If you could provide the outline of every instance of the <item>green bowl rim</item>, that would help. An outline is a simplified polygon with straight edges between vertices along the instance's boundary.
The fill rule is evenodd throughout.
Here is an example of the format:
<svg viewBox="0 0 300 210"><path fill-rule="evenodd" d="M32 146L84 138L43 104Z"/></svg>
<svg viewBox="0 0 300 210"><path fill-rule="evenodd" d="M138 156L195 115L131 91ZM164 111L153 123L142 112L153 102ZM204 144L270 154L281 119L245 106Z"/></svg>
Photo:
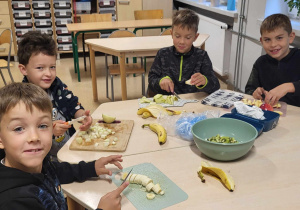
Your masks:
<svg viewBox="0 0 300 210"><path fill-rule="evenodd" d="M191 131L193 135L194 136L195 136L200 140L204 142L213 144L217 145L228 146L235 146L249 143L250 142L255 141L255 140L257 137L258 133L256 128L252 125L251 124L244 121L238 119L228 118L224 118L218 117L220 118L208 118L197 122L192 126ZM205 140L203 140L196 135L193 131L194 126L198 123L201 122L208 120L212 120L210 119L220 119L239 121L243 123L245 123L249 125L254 129L256 134L255 134L254 138L247 142L230 143L220 143L212 142Z"/></svg>

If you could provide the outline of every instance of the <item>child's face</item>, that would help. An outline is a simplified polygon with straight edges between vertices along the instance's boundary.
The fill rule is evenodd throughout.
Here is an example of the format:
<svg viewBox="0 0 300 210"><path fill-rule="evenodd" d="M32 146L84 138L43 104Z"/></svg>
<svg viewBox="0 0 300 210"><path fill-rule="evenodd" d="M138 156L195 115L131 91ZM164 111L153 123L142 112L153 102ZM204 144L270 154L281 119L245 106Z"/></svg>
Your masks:
<svg viewBox="0 0 300 210"><path fill-rule="evenodd" d="M178 53L184 53L182 54L189 52L191 48L193 43L197 38L199 34L197 33L192 29L188 30L187 27L182 28L179 24L179 26L174 25L171 31L173 42L174 45Z"/></svg>
<svg viewBox="0 0 300 210"><path fill-rule="evenodd" d="M280 27L271 32L266 32L268 31L263 32L261 37L260 40L264 49L265 49L266 53L278 61L287 56L290 50L289 51L289 46L293 41L295 37L295 33L293 32L290 34L285 30L281 27Z"/></svg>
<svg viewBox="0 0 300 210"><path fill-rule="evenodd" d="M37 173L41 172L43 160L50 150L52 143L52 122L51 113L41 111L33 106L32 113L26 109L25 103L21 102L20 103L3 115L0 125L0 148L5 150L6 155L5 158L5 165L9 167L16 168L31 173Z"/></svg>
<svg viewBox="0 0 300 210"><path fill-rule="evenodd" d="M32 83L44 89L45 90L49 88L54 80L56 76L56 58L55 56L51 56L40 53L39 54L31 56L27 65L25 66L21 64L19 64L19 68L22 74L26 76L30 83Z"/></svg>

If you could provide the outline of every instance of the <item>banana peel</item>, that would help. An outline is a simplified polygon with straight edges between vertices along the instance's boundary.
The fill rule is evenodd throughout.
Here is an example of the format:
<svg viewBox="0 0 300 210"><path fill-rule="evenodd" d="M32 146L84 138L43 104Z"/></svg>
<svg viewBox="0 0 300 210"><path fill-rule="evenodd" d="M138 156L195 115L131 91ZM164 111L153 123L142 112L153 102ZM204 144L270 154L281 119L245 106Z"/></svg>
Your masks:
<svg viewBox="0 0 300 210"><path fill-rule="evenodd" d="M150 113L151 115L151 117L157 118L160 114L165 115L177 115L181 114L182 111L175 111L168 109L167 109L162 106L158 104L151 104L153 105L149 105L143 108L138 109L137 113L138 115L142 115L143 118L147 118L150 117L148 113ZM149 112L145 114L143 113L147 112Z"/></svg>
<svg viewBox="0 0 300 210"><path fill-rule="evenodd" d="M153 116L152 115L150 112L146 111L142 113L142 118L145 119Z"/></svg>
<svg viewBox="0 0 300 210"><path fill-rule="evenodd" d="M211 175L212 176L219 180L229 191L233 191L235 187L235 184L233 178L227 174L221 169L216 167L214 167L209 163L205 161L202 161L201 164L201 168L200 166L197 172L203 183L205 181L204 177L202 173Z"/></svg>

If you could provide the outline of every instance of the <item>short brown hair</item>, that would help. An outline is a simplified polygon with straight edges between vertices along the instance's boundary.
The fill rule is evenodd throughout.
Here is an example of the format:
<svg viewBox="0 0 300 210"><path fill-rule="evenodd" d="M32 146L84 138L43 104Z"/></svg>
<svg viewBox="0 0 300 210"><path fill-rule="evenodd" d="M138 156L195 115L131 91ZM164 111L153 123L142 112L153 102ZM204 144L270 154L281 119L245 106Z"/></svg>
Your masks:
<svg viewBox="0 0 300 210"><path fill-rule="evenodd" d="M199 16L193 11L189 9L182 9L184 10L180 10L176 11L173 15L172 22L172 28L175 26L179 26L182 28L188 27L186 28L189 30L191 29L194 30L197 34L198 30L199 20Z"/></svg>
<svg viewBox="0 0 300 210"><path fill-rule="evenodd" d="M28 64L29 60L32 55L36 55L40 53L42 53L49 56L56 56L57 51L56 50L56 46L55 42L52 38L52 37L46 34L44 34L39 31L29 31L22 36L21 40L18 45L18 50L17 54L19 59L19 63L25 66Z"/></svg>
<svg viewBox="0 0 300 210"><path fill-rule="evenodd" d="M21 102L25 104L27 110L31 112L32 112L33 108L34 107L44 112L48 112L52 115L52 102L51 102L49 97L45 90L31 83L12 83L0 89L0 123L4 114L5 114L11 109Z"/></svg>
<svg viewBox="0 0 300 210"><path fill-rule="evenodd" d="M290 19L285 15L283 14L273 14L264 19L264 20L261 25L260 30L260 32L261 36L263 32L271 32L275 30L275 29L282 28L290 34L292 31L292 27Z"/></svg>

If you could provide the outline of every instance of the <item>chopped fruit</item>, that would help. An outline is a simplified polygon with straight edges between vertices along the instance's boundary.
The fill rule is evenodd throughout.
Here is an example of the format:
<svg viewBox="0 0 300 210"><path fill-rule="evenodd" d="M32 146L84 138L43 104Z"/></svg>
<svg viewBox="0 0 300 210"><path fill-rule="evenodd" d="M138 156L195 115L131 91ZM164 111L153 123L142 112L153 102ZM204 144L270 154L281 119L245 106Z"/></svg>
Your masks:
<svg viewBox="0 0 300 210"><path fill-rule="evenodd" d="M104 114L102 114L103 121L106 123L111 123L115 121L116 117L109 116Z"/></svg>
<svg viewBox="0 0 300 210"><path fill-rule="evenodd" d="M265 104L267 103L263 104L259 107L263 110L273 111L273 107L269 104Z"/></svg>
<svg viewBox="0 0 300 210"><path fill-rule="evenodd" d="M147 195L146 196L148 200L151 200L155 198L155 194L153 193L147 193Z"/></svg>

